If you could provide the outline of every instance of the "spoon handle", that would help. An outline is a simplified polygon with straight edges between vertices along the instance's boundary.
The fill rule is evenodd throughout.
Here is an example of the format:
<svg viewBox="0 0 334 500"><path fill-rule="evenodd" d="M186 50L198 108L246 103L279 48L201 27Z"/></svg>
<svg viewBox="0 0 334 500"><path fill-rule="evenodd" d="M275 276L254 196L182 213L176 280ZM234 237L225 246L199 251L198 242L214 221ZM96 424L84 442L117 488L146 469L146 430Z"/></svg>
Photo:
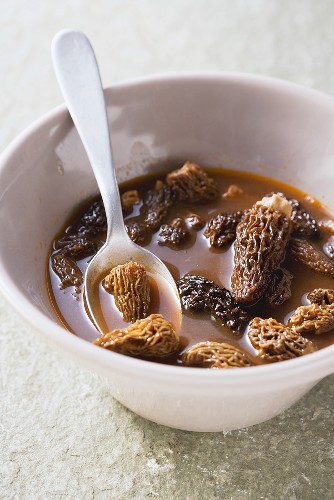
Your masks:
<svg viewBox="0 0 334 500"><path fill-rule="evenodd" d="M120 233L123 237L126 232L123 220L121 204L113 160L106 108L103 90L98 66L93 49L87 37L81 32L69 30L63 30L56 35L52 42L52 55L55 72L66 103L69 111L86 151L99 187L106 212L108 225L107 240L109 240L111 233Z"/></svg>

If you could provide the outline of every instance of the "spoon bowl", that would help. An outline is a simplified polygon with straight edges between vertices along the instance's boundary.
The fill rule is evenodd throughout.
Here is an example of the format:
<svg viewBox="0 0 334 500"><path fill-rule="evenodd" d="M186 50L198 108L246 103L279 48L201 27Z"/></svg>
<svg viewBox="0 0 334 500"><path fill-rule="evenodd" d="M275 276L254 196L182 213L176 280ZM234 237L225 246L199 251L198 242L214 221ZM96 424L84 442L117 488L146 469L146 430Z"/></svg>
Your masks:
<svg viewBox="0 0 334 500"><path fill-rule="evenodd" d="M155 281L161 284L161 280L176 300L172 302L175 308L171 315L174 328L178 331L180 330L182 315L177 290L174 279L166 266L162 261L149 251L137 245L126 235L125 240L117 239L111 239L112 244L106 243L93 258L88 267L84 277L85 302L93 323L101 333L105 333L110 330L103 315L99 300L99 285L101 281L109 272L113 268L119 265L134 261L144 266L146 271L152 275L161 278Z"/></svg>
<svg viewBox="0 0 334 500"><path fill-rule="evenodd" d="M84 283L85 300L91 319L99 331L105 332L105 323L102 318L98 295L98 283L116 266L133 261L144 266L147 271L162 278L171 289L175 298L175 311L170 315L174 318L181 318L181 308L177 288L174 280L168 269L159 258L147 250L137 245L129 238L124 224L121 203L112 154L110 136L104 95L98 66L92 46L86 36L81 32L69 30L63 30L56 35L52 43L52 57L57 78L69 111L86 151L100 190L106 213L107 221L107 241L91 261L85 274ZM180 324L174 326L179 328Z"/></svg>

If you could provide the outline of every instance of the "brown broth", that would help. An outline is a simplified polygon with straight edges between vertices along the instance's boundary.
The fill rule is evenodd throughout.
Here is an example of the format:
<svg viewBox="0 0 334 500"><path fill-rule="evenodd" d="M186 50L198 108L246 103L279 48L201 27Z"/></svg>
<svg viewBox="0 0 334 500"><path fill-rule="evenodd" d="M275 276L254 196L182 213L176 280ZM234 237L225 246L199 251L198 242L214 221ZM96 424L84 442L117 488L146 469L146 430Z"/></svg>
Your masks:
<svg viewBox="0 0 334 500"><path fill-rule="evenodd" d="M212 202L203 205L179 202L170 208L166 222L190 213L201 215L207 221L220 212L243 210L249 208L258 200L272 191L282 192L288 197L298 199L317 221L334 217L321 203L301 191L275 180L249 173L226 170L209 170L209 174L216 180L221 193L226 192L229 185L236 184L244 191L244 195L233 198L225 198L221 196ZM153 235L150 242L146 247L158 256L169 268L176 280L188 273L202 275L220 285L230 289L230 281L233 265L233 244L219 249L210 248L208 239L203 236L204 229L199 231L191 230L191 241L176 250L158 244L158 232ZM59 277L54 273L49 259L48 276L48 287L52 305L58 318L67 329L90 342L98 337L98 333L86 313L82 294L75 293L73 288L59 289ZM183 348L191 346L201 341L213 340L232 344L246 351L256 364L262 362L249 342L247 333L238 335L210 318L209 314L183 311L181 334ZM334 288L334 278L317 273L286 257L284 265L294 276L292 284L293 296L281 306L273 308L266 305L256 307L256 315L264 317L273 317L280 322L286 322L289 316L298 306L307 304L306 294L316 288ZM108 294L101 285L99 292L99 297L109 330L128 326L122 319L120 312L114 306L112 295ZM153 303L151 313L158 312L172 322L177 329L175 318L169 317L171 309L170 295L161 285L155 286L150 276L153 292ZM154 185L158 175L134 179L121 185L121 192L137 189L141 197ZM307 336L319 349L334 343L334 331L317 336L313 335ZM57 235L56 239L64 235L66 227L78 221L83 212L93 201L89 200L86 205L74 214L66 223L62 231ZM140 221L141 204L137 204L130 215L125 217L125 222ZM76 262L84 274L91 257ZM327 235L312 243L321 250L329 235ZM179 363L177 355L163 361L169 363ZM97 239L103 241L106 235L100 234Z"/></svg>

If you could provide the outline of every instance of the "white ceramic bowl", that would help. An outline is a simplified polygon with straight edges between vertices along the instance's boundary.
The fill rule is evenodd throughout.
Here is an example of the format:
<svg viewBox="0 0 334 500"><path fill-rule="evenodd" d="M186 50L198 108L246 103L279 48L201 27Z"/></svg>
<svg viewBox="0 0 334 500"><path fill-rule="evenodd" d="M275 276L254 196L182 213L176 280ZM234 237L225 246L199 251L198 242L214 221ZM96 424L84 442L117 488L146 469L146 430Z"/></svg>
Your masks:
<svg viewBox="0 0 334 500"><path fill-rule="evenodd" d="M51 112L27 129L9 146L0 158L0 231L1 237L0 260L1 288L4 294L45 341L107 380L114 397L136 413L155 422L181 429L197 431L218 431L236 429L265 421L286 409L324 377L334 371L334 345L304 357L270 365L230 370L208 370L161 365L124 356L101 349L71 334L57 323L48 299L45 283L45 267L50 242L73 208L81 201L98 191L86 155L66 110L63 106ZM200 164L254 171L295 185L323 201L333 210L334 122L334 98L292 84L267 78L238 74L187 74L151 77L117 85L106 90L114 153L120 181L179 162L189 159Z"/></svg>

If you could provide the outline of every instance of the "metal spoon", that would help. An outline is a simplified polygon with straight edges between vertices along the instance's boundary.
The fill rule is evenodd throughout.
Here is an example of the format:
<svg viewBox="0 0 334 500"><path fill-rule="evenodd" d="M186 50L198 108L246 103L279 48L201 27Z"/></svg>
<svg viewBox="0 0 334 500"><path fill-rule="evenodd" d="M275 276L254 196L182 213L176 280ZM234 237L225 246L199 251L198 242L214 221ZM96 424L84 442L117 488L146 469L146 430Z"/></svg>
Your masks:
<svg viewBox="0 0 334 500"><path fill-rule="evenodd" d="M101 331L106 331L106 324L101 314L101 308L98 298L98 285L102 278L106 276L113 267L132 261L142 264L148 271L163 278L170 287L175 299L176 306L175 311L171 311L172 317L181 317L181 309L178 293L174 279L167 268L158 257L147 250L135 244L129 237L124 226L121 203L112 154L105 100L98 67L93 49L87 37L82 32L67 30L63 30L56 35L52 43L52 57L56 75L69 111L86 151L95 175L100 190L106 213L108 226L106 242L91 261L86 271L84 281L85 297L89 312L96 327Z"/></svg>

